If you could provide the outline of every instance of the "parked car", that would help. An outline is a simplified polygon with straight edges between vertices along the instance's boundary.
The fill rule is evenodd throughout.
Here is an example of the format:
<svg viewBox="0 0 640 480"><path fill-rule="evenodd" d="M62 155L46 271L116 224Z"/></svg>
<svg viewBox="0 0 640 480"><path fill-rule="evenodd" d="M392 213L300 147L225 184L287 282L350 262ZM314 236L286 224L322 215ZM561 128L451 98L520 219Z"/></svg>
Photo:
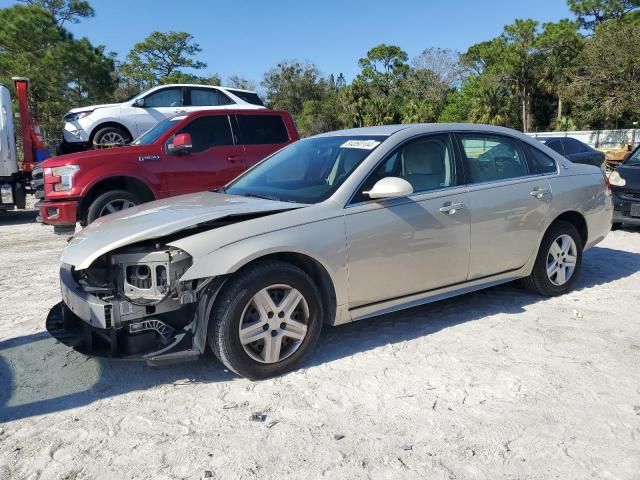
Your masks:
<svg viewBox="0 0 640 480"><path fill-rule="evenodd" d="M612 191L614 208L613 221L614 228L618 228L624 224L635 225L640 225L640 145L633 152L629 154L617 169L610 174L609 179Z"/></svg>
<svg viewBox="0 0 640 480"><path fill-rule="evenodd" d="M299 141L279 151L216 192L208 191L155 202L101 218L73 237L62 254L61 277L64 321L52 314L48 329L67 340L73 336L72 323L85 326L84 352L104 349L112 354L158 362L201 355L207 343L226 368L253 379L282 374L296 367L315 347L323 324L338 325L523 278L529 289L546 296L560 295L572 288L580 272L583 251L602 241L611 228L612 204L603 173L593 166L574 164L528 136L509 129L468 124L452 125L429 124L374 127L327 133Z"/></svg>
<svg viewBox="0 0 640 480"><path fill-rule="evenodd" d="M60 154L84 150L95 147L106 147L126 144L163 120L173 116L186 114L198 110L215 108L230 109L252 109L265 108L256 92L225 87L174 84L160 86L139 94L123 103L87 106L70 110L64 117L64 139L59 148Z"/></svg>
<svg viewBox="0 0 640 480"><path fill-rule="evenodd" d="M77 221L86 226L100 216L156 199L220 187L262 159L299 138L292 118L284 111L260 110L205 110L164 120L129 145L120 148L89 151L60 156L43 162L42 168L34 173L34 184L39 185L35 197L44 199L38 203L40 221L55 226L58 233L74 229Z"/></svg>
<svg viewBox="0 0 640 480"><path fill-rule="evenodd" d="M553 150L562 155L574 163L579 163L597 166L604 171L606 167L605 154L578 140L570 137L540 137L539 140Z"/></svg>

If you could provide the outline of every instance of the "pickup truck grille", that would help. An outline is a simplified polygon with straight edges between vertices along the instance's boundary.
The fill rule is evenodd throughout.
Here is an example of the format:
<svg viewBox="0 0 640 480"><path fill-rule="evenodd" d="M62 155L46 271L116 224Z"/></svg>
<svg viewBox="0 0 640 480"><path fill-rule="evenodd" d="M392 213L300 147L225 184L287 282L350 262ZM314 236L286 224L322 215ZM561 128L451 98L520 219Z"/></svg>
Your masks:
<svg viewBox="0 0 640 480"><path fill-rule="evenodd" d="M32 170L32 176L31 187L34 193L34 196L38 199L44 199L44 172L42 167L38 167Z"/></svg>

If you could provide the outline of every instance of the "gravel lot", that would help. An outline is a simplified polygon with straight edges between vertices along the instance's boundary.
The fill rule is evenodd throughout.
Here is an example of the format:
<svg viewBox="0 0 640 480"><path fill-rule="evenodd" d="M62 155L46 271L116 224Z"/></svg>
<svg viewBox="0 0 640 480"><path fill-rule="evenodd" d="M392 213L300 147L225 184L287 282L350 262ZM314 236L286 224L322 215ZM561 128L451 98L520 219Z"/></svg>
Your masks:
<svg viewBox="0 0 640 480"><path fill-rule="evenodd" d="M328 478L529 479L568 478L640 479L640 229L612 232L603 243L586 254L578 289L562 298L544 299L507 285L372 320L325 330L317 354L302 370L274 380L254 382L232 377L210 355L194 363L152 369L143 364L85 358L52 340L43 327L48 312L59 300L56 268L66 240L34 222L35 212L13 212L0 218L0 479L73 479ZM265 421L250 420L255 411L266 415Z"/></svg>

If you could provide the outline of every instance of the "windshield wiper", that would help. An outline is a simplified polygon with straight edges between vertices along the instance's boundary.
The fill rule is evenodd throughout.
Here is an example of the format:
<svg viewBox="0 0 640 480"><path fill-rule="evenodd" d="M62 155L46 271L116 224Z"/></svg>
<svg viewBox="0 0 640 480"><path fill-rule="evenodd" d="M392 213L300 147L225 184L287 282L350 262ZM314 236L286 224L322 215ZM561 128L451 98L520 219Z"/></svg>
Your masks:
<svg viewBox="0 0 640 480"><path fill-rule="evenodd" d="M242 196L256 198L269 200L276 201L281 201L280 199L276 197L263 194L249 193L245 193L240 196Z"/></svg>

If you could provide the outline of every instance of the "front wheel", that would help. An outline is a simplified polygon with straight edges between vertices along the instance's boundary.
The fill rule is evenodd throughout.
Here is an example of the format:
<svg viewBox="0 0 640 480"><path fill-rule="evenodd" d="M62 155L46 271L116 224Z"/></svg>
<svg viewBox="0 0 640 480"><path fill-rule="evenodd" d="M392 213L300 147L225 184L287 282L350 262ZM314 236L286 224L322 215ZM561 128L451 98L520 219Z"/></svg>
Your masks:
<svg viewBox="0 0 640 480"><path fill-rule="evenodd" d="M218 298L210 316L208 332L209 345L216 357L230 370L240 375L253 379L262 379L280 375L296 368L314 349L321 331L323 315L319 292L312 279L304 271L289 263L274 261L250 266L236 274Z"/></svg>
<svg viewBox="0 0 640 480"><path fill-rule="evenodd" d="M548 230L543 238L531 275L523 280L526 287L532 291L545 296L556 296L565 293L571 289L577 279L581 267L583 244L579 233L573 224L563 221L556 221Z"/></svg>
<svg viewBox="0 0 640 480"><path fill-rule="evenodd" d="M93 139L93 144L94 148L99 149L109 148L121 146L128 144L131 140L131 136L122 128L115 126L107 126L97 131Z"/></svg>
<svg viewBox="0 0 640 480"><path fill-rule="evenodd" d="M112 190L104 193L98 196L90 205L87 211L86 218L82 219L81 223L88 224L92 222L96 219L105 215L129 208L142 203L141 199L134 193L124 190Z"/></svg>

